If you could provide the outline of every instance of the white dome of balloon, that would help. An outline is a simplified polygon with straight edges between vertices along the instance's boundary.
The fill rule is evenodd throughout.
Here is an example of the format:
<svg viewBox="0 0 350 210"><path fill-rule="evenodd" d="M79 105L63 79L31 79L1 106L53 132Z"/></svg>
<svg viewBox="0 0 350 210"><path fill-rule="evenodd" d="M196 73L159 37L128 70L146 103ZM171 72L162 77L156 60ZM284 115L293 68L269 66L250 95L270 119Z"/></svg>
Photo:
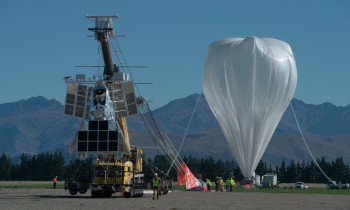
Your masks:
<svg viewBox="0 0 350 210"><path fill-rule="evenodd" d="M282 116L292 99L297 83L297 69L293 54L289 44L279 40L270 38L266 38L248 37L249 38L228 38L216 41L211 44L206 56L202 73L202 84L204 93L210 107L218 122L230 148L245 178L250 178L261 158Z"/></svg>

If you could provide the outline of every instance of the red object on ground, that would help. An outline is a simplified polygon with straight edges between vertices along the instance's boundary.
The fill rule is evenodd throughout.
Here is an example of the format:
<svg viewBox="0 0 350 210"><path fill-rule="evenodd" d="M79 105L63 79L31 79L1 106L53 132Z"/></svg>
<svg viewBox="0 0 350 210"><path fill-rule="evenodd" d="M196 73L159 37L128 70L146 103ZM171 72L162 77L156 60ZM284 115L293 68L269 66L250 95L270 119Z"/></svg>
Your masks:
<svg viewBox="0 0 350 210"><path fill-rule="evenodd" d="M251 185L249 184L245 184L243 187L246 189L250 189L251 187Z"/></svg>
<svg viewBox="0 0 350 210"><path fill-rule="evenodd" d="M188 190L190 191L202 191L207 192L208 191L206 187L195 187L190 189Z"/></svg>
<svg viewBox="0 0 350 210"><path fill-rule="evenodd" d="M196 183L197 179L196 178L192 173L188 167L187 167L185 163L181 163L180 168L177 173L178 179L178 184L179 186L186 185L186 189L196 188Z"/></svg>

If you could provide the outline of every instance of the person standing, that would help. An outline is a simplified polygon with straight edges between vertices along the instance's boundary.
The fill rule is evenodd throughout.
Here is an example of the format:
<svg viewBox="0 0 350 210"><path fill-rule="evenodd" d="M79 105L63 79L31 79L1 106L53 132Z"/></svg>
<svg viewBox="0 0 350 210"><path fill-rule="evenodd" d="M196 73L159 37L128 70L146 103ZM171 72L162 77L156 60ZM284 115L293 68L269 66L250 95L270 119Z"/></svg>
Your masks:
<svg viewBox="0 0 350 210"><path fill-rule="evenodd" d="M220 187L220 191L223 192L224 183L222 177L220 177L219 183Z"/></svg>
<svg viewBox="0 0 350 210"><path fill-rule="evenodd" d="M205 183L207 187L207 192L210 192L211 190L211 181L207 178Z"/></svg>
<svg viewBox="0 0 350 210"><path fill-rule="evenodd" d="M57 176L56 175L53 179L53 188L56 189L57 180Z"/></svg>
<svg viewBox="0 0 350 210"><path fill-rule="evenodd" d="M220 190L219 189L219 177L216 177L215 183L216 185L216 191Z"/></svg>
<svg viewBox="0 0 350 210"><path fill-rule="evenodd" d="M233 188L236 183L235 182L233 178L231 176L230 183L230 192L233 192Z"/></svg>
<svg viewBox="0 0 350 210"><path fill-rule="evenodd" d="M172 190L173 183L173 179L171 178L170 177L169 184L168 186L170 191Z"/></svg>
<svg viewBox="0 0 350 210"><path fill-rule="evenodd" d="M156 173L154 173L154 176L152 180L153 195L152 199L155 200L155 195L157 195L157 201L159 197L159 187L161 180L158 176L158 174Z"/></svg>
<svg viewBox="0 0 350 210"><path fill-rule="evenodd" d="M230 186L230 181L229 177L226 181L225 186L226 184L226 191L229 192Z"/></svg>

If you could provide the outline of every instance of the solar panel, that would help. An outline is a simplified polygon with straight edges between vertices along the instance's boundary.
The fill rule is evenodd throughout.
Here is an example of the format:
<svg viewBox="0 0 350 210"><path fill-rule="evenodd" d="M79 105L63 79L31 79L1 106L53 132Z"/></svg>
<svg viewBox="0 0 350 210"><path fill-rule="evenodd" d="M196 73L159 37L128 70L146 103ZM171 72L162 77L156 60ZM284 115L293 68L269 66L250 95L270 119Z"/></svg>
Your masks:
<svg viewBox="0 0 350 210"><path fill-rule="evenodd" d="M65 103L64 114L78 117L83 118L84 118L86 111L86 103L90 96L92 91L92 87L84 85L79 84L74 82L69 82L71 83L67 83L66 98Z"/></svg>
<svg viewBox="0 0 350 210"><path fill-rule="evenodd" d="M129 103L128 108L129 115L137 114L137 108L136 104L130 104Z"/></svg>
<svg viewBox="0 0 350 210"><path fill-rule="evenodd" d="M113 84L108 86L109 93L112 101L115 112L115 118L119 118L124 117L135 114L137 114L137 110L136 99L134 89L133 82L128 82L124 83L118 84Z"/></svg>

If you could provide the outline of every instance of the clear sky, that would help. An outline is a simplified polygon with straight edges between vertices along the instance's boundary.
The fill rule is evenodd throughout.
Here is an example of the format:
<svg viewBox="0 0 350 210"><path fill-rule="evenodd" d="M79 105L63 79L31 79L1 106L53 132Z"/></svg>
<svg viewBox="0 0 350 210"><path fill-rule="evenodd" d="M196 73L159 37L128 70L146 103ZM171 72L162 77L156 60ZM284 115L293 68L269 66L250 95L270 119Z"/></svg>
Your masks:
<svg viewBox="0 0 350 210"><path fill-rule="evenodd" d="M255 36L280 39L290 44L294 54L298 69L298 82L295 97L307 103L316 104L327 102L342 106L350 104L350 0L332 0L327 1L315 0L264 1L260 0L253 1L191 0L142 0L136 1L64 0L56 1L0 0L0 72L0 103L11 102L39 95L49 99L53 98L63 102L65 95L65 83L61 80L64 76L79 73L90 74L93 70L73 67L77 65L97 65L97 42L92 38L86 37L92 33L86 29L94 25L84 16L88 15L113 15L118 14L120 18L116 22L116 32L128 37L118 39L129 65L148 65L148 69L133 69L135 82L153 82L153 85L139 85L142 95L153 101L152 109L162 106L172 100L201 92L201 70L206 53L211 42L222 38Z"/></svg>

